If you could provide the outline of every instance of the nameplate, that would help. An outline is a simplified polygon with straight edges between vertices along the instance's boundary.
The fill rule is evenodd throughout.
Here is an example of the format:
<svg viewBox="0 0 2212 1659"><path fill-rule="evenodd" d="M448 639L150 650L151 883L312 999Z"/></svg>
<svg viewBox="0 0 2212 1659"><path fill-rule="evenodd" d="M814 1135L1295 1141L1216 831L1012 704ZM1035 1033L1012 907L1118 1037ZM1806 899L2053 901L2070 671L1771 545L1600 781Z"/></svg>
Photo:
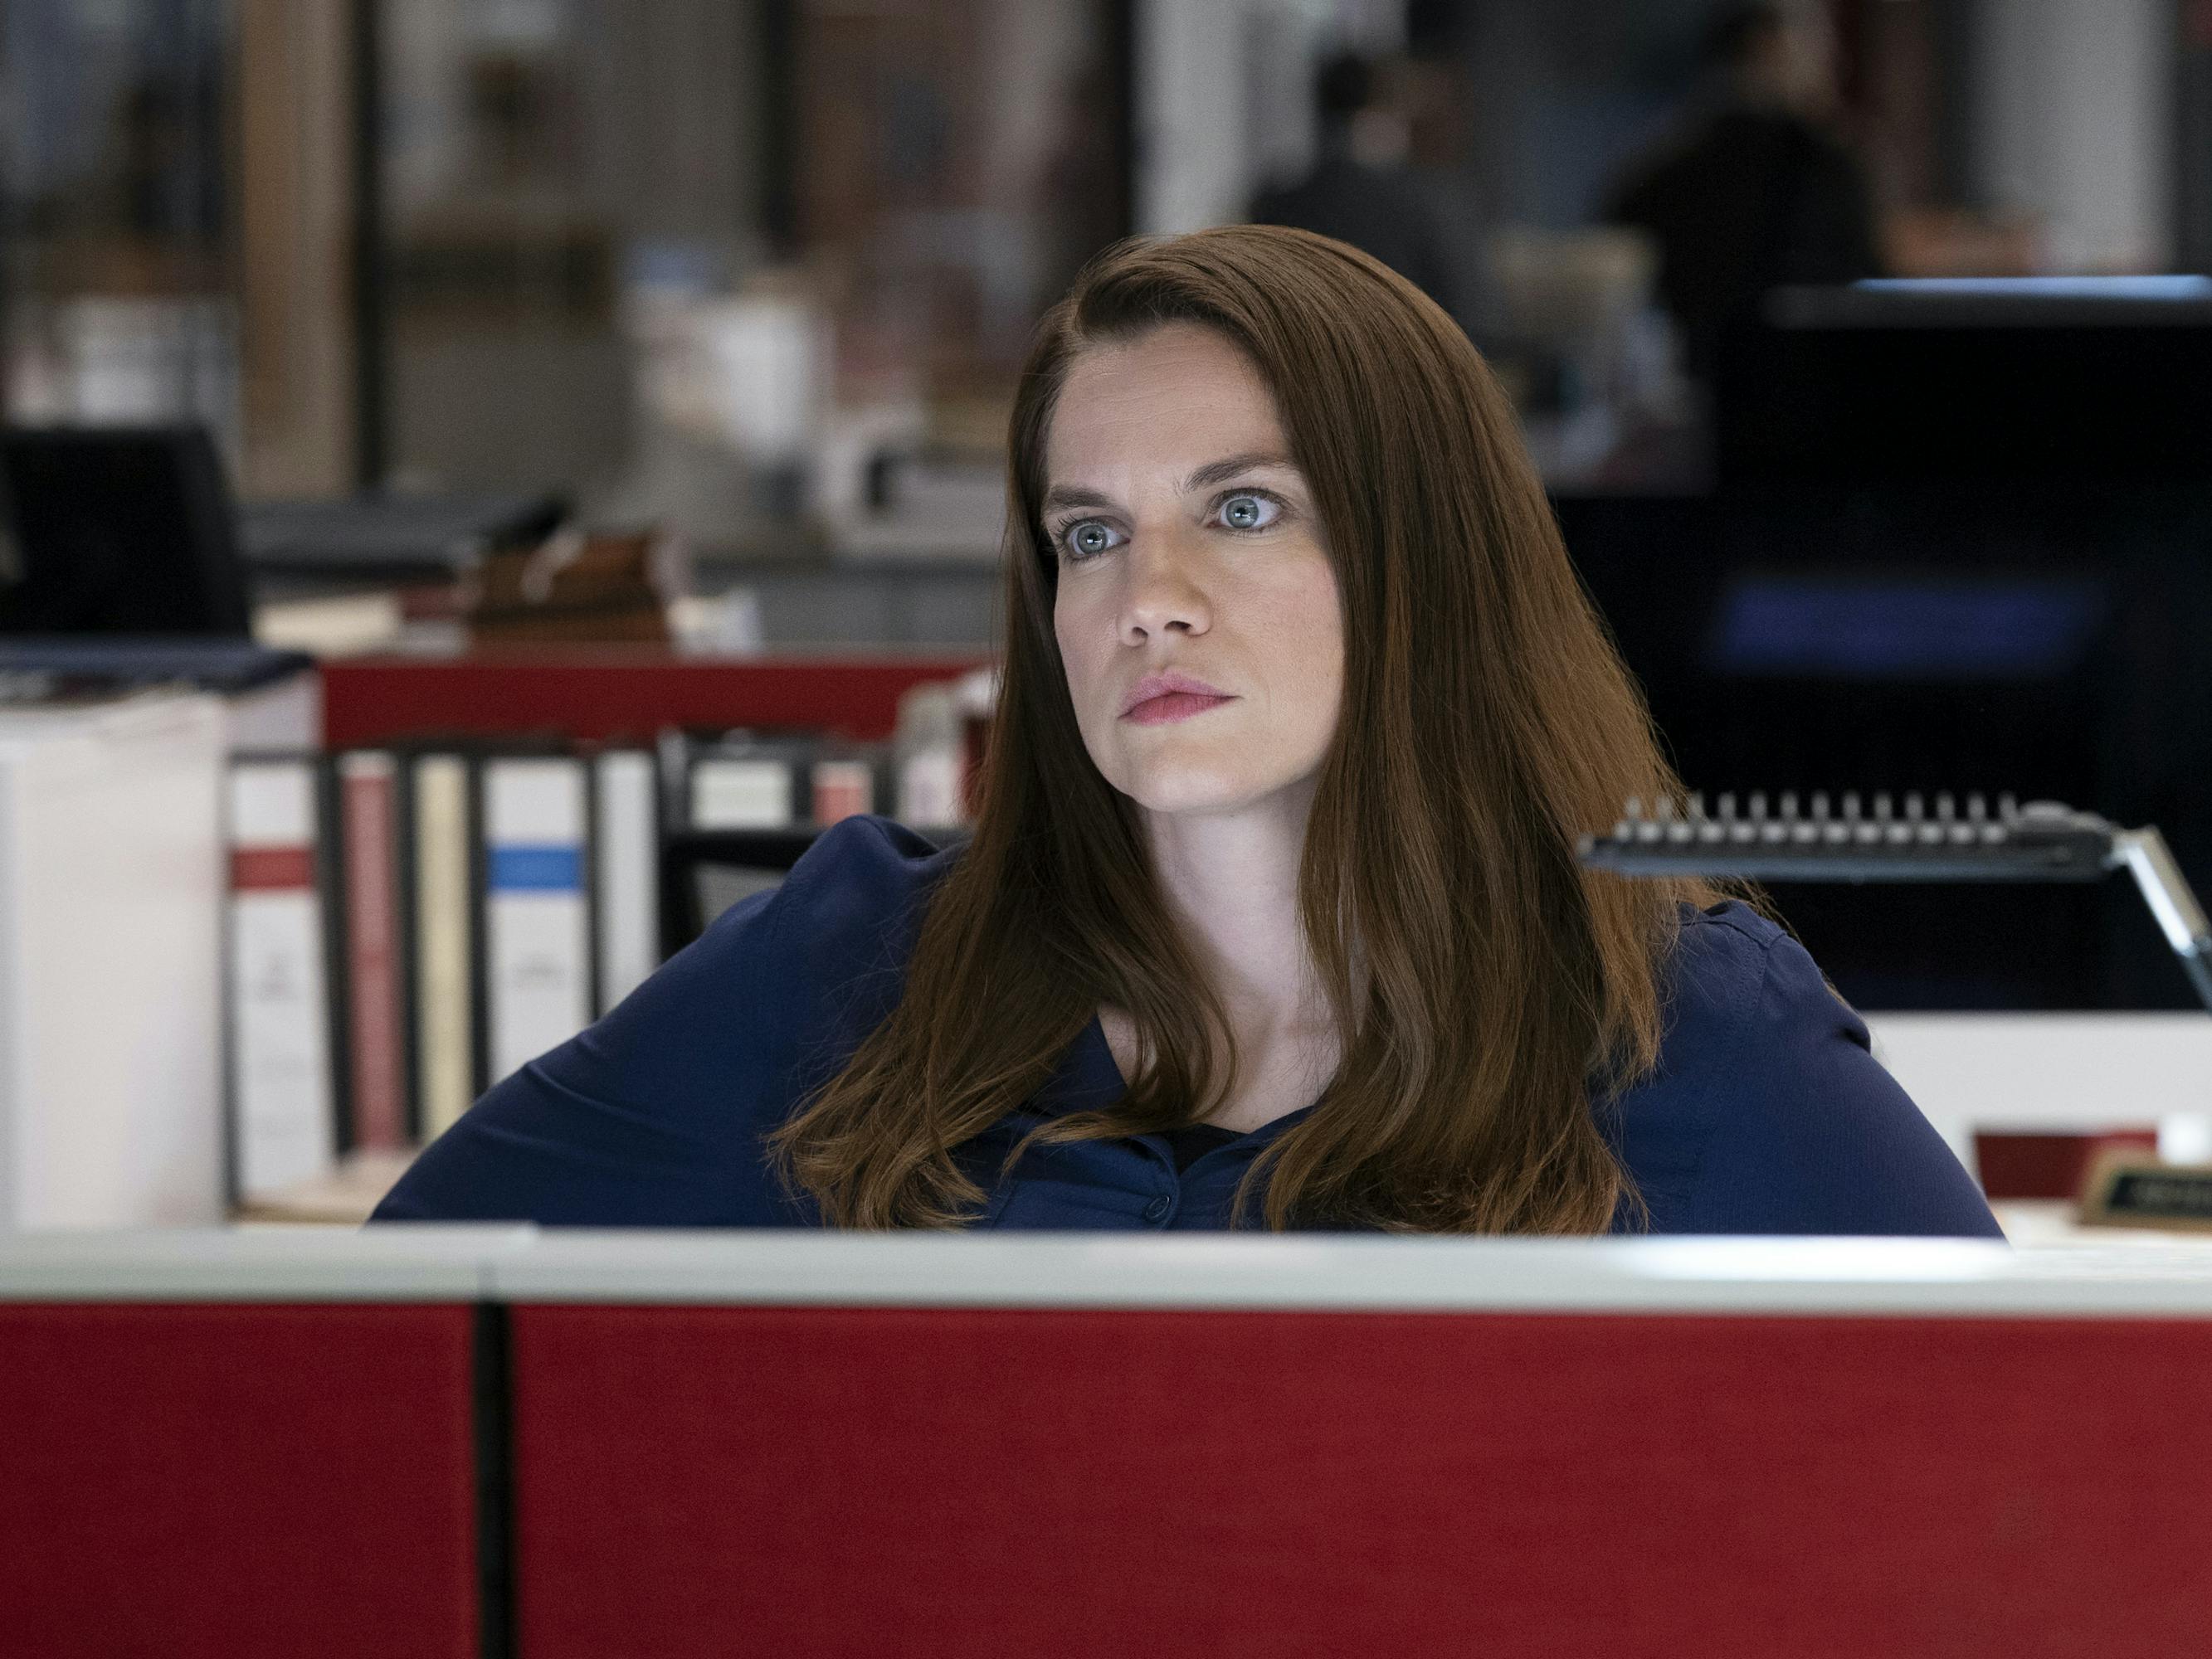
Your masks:
<svg viewBox="0 0 2212 1659"><path fill-rule="evenodd" d="M2212 1165L2168 1165L2138 1152L2119 1151L2105 1154L2094 1165L2083 1186L2080 1218L2081 1224L2212 1231Z"/></svg>

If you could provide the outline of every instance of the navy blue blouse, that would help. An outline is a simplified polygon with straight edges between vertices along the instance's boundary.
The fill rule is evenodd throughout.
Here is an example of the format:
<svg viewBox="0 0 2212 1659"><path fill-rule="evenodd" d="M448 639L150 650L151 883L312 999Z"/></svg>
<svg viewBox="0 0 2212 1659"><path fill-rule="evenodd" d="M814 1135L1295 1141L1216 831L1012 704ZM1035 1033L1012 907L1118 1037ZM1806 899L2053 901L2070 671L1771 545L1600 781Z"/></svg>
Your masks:
<svg viewBox="0 0 2212 1659"><path fill-rule="evenodd" d="M596 1025L501 1082L423 1153L376 1211L378 1220L517 1220L607 1226L781 1226L818 1224L811 1202L786 1192L765 1161L762 1138L839 1068L896 1001L927 895L951 859L893 823L850 818L824 834L779 889L743 901ZM1872 1057L1863 1021L1830 994L1806 952L1768 921L1734 902L1685 913L1660 1065L1620 1098L1613 1135L1657 1232L1998 1235L1976 1185L1900 1088ZM1200 1152L1179 1172L1175 1146L1160 1135L1032 1148L1009 1177L997 1172L1013 1141L1042 1117L1112 1102L1124 1084L1095 1018L1034 1099L956 1155L989 1194L981 1227L1129 1230L1222 1228L1249 1161L1303 1110Z"/></svg>

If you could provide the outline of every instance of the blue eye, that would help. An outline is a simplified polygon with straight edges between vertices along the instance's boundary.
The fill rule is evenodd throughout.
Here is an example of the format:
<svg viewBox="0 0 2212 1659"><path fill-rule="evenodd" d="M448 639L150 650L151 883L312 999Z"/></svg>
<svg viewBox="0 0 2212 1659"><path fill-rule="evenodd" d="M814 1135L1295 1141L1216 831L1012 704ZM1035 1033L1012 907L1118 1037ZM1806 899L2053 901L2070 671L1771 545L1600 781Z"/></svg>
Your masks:
<svg viewBox="0 0 2212 1659"><path fill-rule="evenodd" d="M1085 520L1068 526L1060 532L1059 539L1065 556L1071 562L1079 562L1104 552L1117 544L1117 534L1110 525L1097 520Z"/></svg>
<svg viewBox="0 0 2212 1659"><path fill-rule="evenodd" d="M1267 527L1280 515L1279 505L1269 497L1247 493L1231 495L1224 499L1217 511L1220 521L1229 528L1240 531L1252 531Z"/></svg>

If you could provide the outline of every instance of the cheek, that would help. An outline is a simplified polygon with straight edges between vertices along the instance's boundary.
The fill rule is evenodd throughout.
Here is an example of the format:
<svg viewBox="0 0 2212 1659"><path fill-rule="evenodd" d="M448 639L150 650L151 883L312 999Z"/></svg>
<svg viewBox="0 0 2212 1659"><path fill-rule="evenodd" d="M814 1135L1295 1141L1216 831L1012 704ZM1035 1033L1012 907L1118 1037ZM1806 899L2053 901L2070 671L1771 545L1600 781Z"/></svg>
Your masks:
<svg viewBox="0 0 2212 1659"><path fill-rule="evenodd" d="M1301 703L1326 702L1332 720L1340 691L1343 654L1341 608L1333 572L1324 556L1317 555L1296 581L1286 585L1277 595L1270 635L1278 642L1277 657Z"/></svg>
<svg viewBox="0 0 2212 1659"><path fill-rule="evenodd" d="M1080 601L1070 599L1064 587L1055 595L1053 616L1053 627L1068 687L1080 718L1085 708L1084 689L1097 671L1099 653L1096 628L1091 626Z"/></svg>

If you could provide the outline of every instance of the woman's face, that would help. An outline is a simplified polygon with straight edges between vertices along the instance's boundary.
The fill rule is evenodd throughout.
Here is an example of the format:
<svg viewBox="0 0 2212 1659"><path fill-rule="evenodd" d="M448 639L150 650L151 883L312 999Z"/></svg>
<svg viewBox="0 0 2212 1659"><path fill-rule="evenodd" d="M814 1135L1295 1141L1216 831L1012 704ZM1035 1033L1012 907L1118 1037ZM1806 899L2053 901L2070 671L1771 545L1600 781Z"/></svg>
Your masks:
<svg viewBox="0 0 2212 1659"><path fill-rule="evenodd" d="M1218 813L1247 809L1310 781L1335 731L1342 682L1342 630L1338 594L1309 485L1295 466L1270 393L1243 353L1212 330L1176 323L1081 355L1062 386L1047 437L1043 531L1058 563L1054 623L1075 712L1090 755L1109 782L1146 808L1164 813Z"/></svg>

